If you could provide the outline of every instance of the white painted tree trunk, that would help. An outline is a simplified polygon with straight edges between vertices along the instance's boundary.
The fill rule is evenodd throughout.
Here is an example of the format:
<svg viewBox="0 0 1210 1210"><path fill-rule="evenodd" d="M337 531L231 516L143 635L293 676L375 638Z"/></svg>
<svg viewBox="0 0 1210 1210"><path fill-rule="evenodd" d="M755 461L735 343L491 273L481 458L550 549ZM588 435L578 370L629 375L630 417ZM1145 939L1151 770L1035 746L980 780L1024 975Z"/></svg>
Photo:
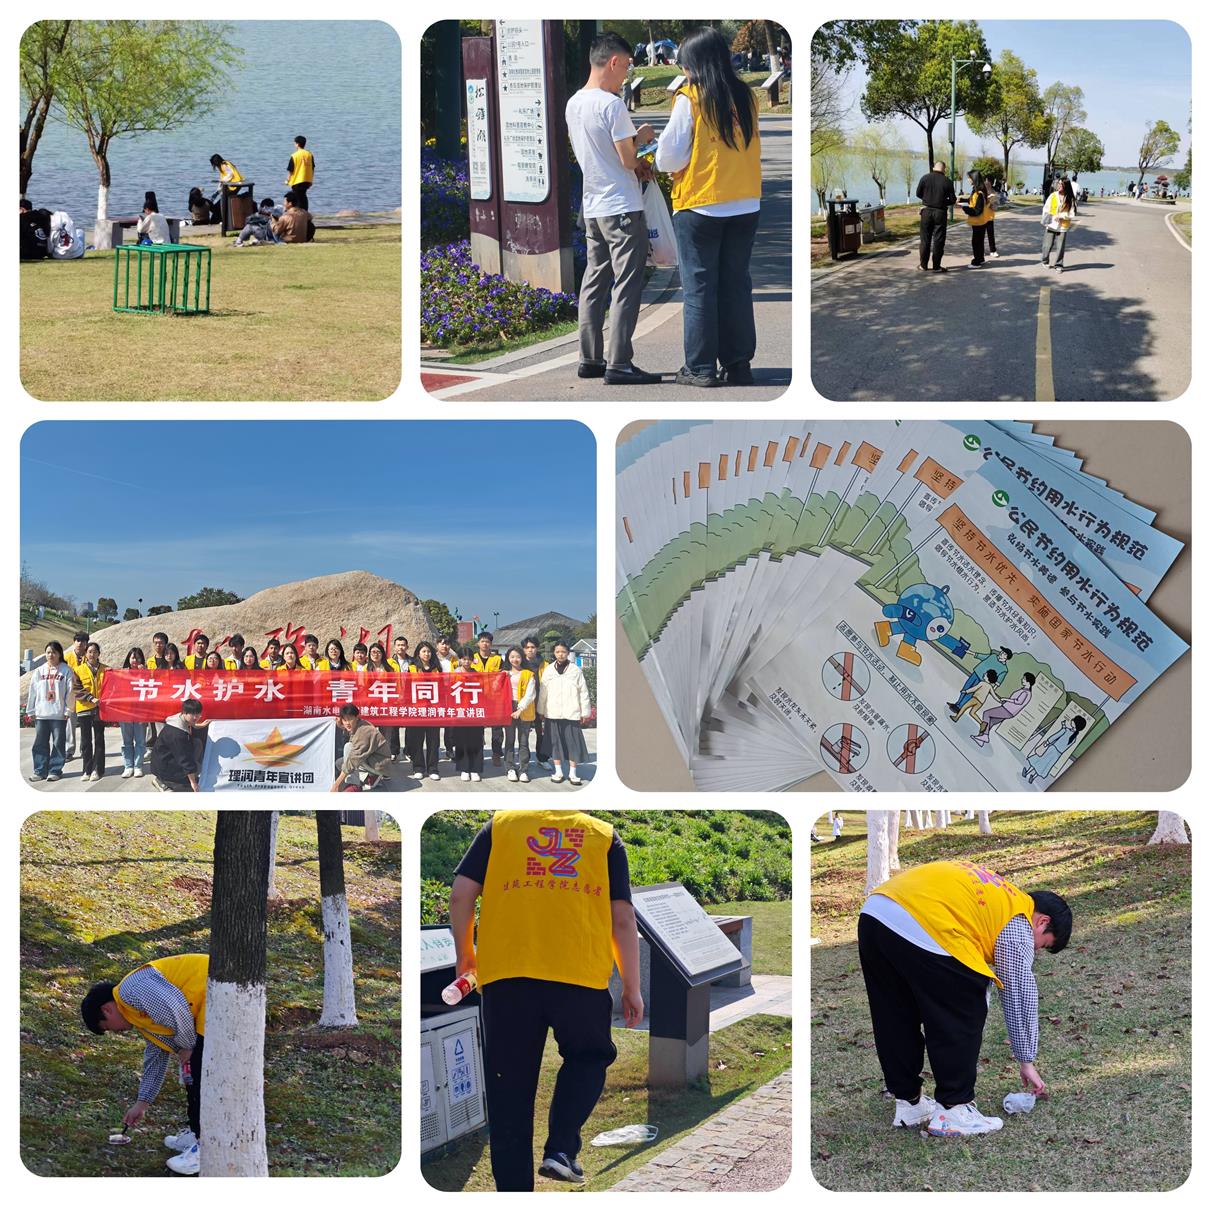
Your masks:
<svg viewBox="0 0 1210 1210"><path fill-rule="evenodd" d="M893 872L901 869L898 850L898 845L900 825L900 814L898 810L887 812L888 820L888 869Z"/></svg>
<svg viewBox="0 0 1210 1210"><path fill-rule="evenodd" d="M276 867L275 862L279 815L279 811L272 811L271 815L267 898L273 900L282 898L281 893L277 890L275 882Z"/></svg>
<svg viewBox="0 0 1210 1210"><path fill-rule="evenodd" d="M1189 840L1182 817L1176 812L1159 811L1156 828L1148 843L1153 844L1173 843L1178 844L1188 844Z"/></svg>
<svg viewBox="0 0 1210 1210"><path fill-rule="evenodd" d="M264 1043L266 1004L265 984L243 985L212 980L207 982L207 1019L202 1073L200 1175L204 1177L268 1177L264 1116Z"/></svg>
<svg viewBox="0 0 1210 1210"><path fill-rule="evenodd" d="M945 809L939 809L937 813L937 826L942 829L947 828L949 821L949 812Z"/></svg>
<svg viewBox="0 0 1210 1210"><path fill-rule="evenodd" d="M990 823L990 811L977 811L979 827L979 831L981 835L992 835L992 829Z"/></svg>
<svg viewBox="0 0 1210 1210"><path fill-rule="evenodd" d="M105 185L98 185L97 211L94 238L94 244L97 250L112 248L112 243L108 218L108 199L109 187Z"/></svg>
<svg viewBox="0 0 1210 1210"><path fill-rule="evenodd" d="M923 812L923 822L922 827L926 828L930 828L934 827L934 818L932 809L925 809Z"/></svg>
<svg viewBox="0 0 1210 1210"><path fill-rule="evenodd" d="M365 833L364 837L367 842L377 842L379 839L379 826L378 811L367 810L365 813Z"/></svg>
<svg viewBox="0 0 1210 1210"><path fill-rule="evenodd" d="M915 828L914 813L911 809L907 809L903 812L902 827L909 829Z"/></svg>
<svg viewBox="0 0 1210 1210"><path fill-rule="evenodd" d="M925 818L925 813L923 809L916 809L911 812L914 817L916 827L922 830L926 827Z"/></svg>
<svg viewBox="0 0 1210 1210"><path fill-rule="evenodd" d="M324 985L323 1012L319 1023L321 1027L350 1027L358 1024L356 1013L351 940L347 899L344 893L323 897L321 902L324 933Z"/></svg>
<svg viewBox="0 0 1210 1210"><path fill-rule="evenodd" d="M974 819L976 815L975 809L967 809L964 813L964 819L969 821Z"/></svg>
<svg viewBox="0 0 1210 1210"><path fill-rule="evenodd" d="M866 894L870 893L890 877L888 840L889 841L888 811L867 811L867 877Z"/></svg>

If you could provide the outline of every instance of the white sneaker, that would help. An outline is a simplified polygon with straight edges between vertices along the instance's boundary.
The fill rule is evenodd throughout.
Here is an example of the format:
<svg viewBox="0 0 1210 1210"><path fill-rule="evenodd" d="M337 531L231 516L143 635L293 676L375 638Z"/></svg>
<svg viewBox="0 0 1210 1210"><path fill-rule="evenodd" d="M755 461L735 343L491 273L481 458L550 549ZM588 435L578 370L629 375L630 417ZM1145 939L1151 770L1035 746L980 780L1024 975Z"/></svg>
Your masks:
<svg viewBox="0 0 1210 1210"><path fill-rule="evenodd" d="M564 776L562 772L554 772L551 777L550 780L555 783L560 783L564 780Z"/></svg>
<svg viewBox="0 0 1210 1210"><path fill-rule="evenodd" d="M997 1117L987 1117L981 1114L973 1102L948 1108L938 1105L935 1113L929 1123L928 1130L929 1135L943 1137L959 1137L985 1134L1000 1130L1003 1125L1002 1119Z"/></svg>
<svg viewBox="0 0 1210 1210"><path fill-rule="evenodd" d="M91 774L90 781L93 782L97 782L101 780L101 774L99 771L95 771Z"/></svg>
<svg viewBox="0 0 1210 1210"><path fill-rule="evenodd" d="M470 777L471 782L481 782L482 778L481 774L477 772L471 772Z"/></svg>
<svg viewBox="0 0 1210 1210"><path fill-rule="evenodd" d="M128 767L123 770L121 777L123 779L128 779L134 776L134 767Z"/></svg>
<svg viewBox="0 0 1210 1210"><path fill-rule="evenodd" d="M514 782L518 781L518 771L514 768L510 768L507 773L507 780Z"/></svg>
<svg viewBox="0 0 1210 1210"><path fill-rule="evenodd" d="M140 767L136 767L133 772L133 775L136 779L144 777L144 770Z"/></svg>
<svg viewBox="0 0 1210 1210"><path fill-rule="evenodd" d="M440 780L440 774L437 772L433 772L428 775L430 780L436 781Z"/></svg>
<svg viewBox="0 0 1210 1210"><path fill-rule="evenodd" d="M988 254L988 258L993 259L999 259L1000 255L998 252L993 251Z"/></svg>
<svg viewBox="0 0 1210 1210"><path fill-rule="evenodd" d="M528 773L526 771L522 771L519 776L519 781L523 783L528 783L530 780Z"/></svg>
<svg viewBox="0 0 1210 1210"><path fill-rule="evenodd" d="M417 771L409 775L412 780L424 780L425 775L421 772Z"/></svg>
<svg viewBox="0 0 1210 1210"><path fill-rule="evenodd" d="M939 1108L937 1102L927 1095L922 1093L919 1102L915 1104L905 1100L896 1099L896 1108L893 1123L893 1127L917 1127L928 1123Z"/></svg>
<svg viewBox="0 0 1210 1210"><path fill-rule="evenodd" d="M167 1167L174 1172L183 1175L198 1175L200 1167L199 1143L195 1141L188 1150L182 1152L176 1156L170 1157L166 1162Z"/></svg>
<svg viewBox="0 0 1210 1210"><path fill-rule="evenodd" d="M193 1147L198 1141L192 1130L188 1126L182 1131L165 1137L163 1141L165 1146L173 1150L180 1152L186 1151Z"/></svg>
<svg viewBox="0 0 1210 1210"><path fill-rule="evenodd" d="M471 776L469 772L464 771L460 775L460 780L467 782L471 781Z"/></svg>

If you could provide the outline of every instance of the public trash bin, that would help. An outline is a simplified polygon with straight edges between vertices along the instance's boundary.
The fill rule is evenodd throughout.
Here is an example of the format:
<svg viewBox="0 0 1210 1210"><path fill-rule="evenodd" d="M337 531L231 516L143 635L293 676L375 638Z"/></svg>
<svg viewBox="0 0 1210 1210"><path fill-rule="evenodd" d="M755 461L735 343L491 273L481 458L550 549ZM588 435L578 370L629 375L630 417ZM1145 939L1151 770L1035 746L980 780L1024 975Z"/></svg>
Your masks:
<svg viewBox="0 0 1210 1210"><path fill-rule="evenodd" d="M857 212L858 204L857 199L841 198L828 199L827 228L829 252L832 260L841 260L858 254L861 242L862 222Z"/></svg>
<svg viewBox="0 0 1210 1210"><path fill-rule="evenodd" d="M878 206L873 209L873 231L875 235L885 234L886 225L885 206Z"/></svg>
<svg viewBox="0 0 1210 1210"><path fill-rule="evenodd" d="M234 185L222 187L220 193L220 209L221 235L225 236L233 232L238 234L257 209L254 193L255 187L254 182L244 181Z"/></svg>

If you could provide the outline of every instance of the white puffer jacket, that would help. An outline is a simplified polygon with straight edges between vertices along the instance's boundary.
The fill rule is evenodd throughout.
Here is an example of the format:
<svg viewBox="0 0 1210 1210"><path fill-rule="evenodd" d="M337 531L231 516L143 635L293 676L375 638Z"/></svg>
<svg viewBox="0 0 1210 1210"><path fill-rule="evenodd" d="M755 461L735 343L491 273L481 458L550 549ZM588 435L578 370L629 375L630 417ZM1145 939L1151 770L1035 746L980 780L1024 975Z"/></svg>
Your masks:
<svg viewBox="0 0 1210 1210"><path fill-rule="evenodd" d="M545 718L578 720L591 716L591 701L582 669L570 662L561 675L553 662L547 667L541 679L539 694L538 712Z"/></svg>

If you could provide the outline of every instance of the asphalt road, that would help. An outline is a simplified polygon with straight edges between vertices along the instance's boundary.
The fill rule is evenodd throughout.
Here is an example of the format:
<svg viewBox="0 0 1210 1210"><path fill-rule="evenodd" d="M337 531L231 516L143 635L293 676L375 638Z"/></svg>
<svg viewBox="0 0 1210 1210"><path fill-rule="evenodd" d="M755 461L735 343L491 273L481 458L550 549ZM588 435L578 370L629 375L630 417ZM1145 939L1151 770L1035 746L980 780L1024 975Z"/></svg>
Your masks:
<svg viewBox="0 0 1210 1210"><path fill-rule="evenodd" d="M1188 388L1191 371L1191 256L1164 224L1172 208L1089 199L1068 238L1062 275L1041 266L1040 205L1003 210L995 222L999 259L971 269L969 227L950 227L944 261L948 274L920 273L915 243L814 280L812 288L812 379L817 390L830 400L981 401L1004 400L1112 401L1171 400Z"/></svg>
<svg viewBox="0 0 1210 1210"><path fill-rule="evenodd" d="M791 378L791 297L791 117L763 115L761 119L763 193L760 224L752 265L758 347L753 369L755 384L749 387L698 389L677 386L672 379L683 363L682 324L679 279L673 279L674 290L665 301L644 311L636 330L634 360L643 370L666 374L664 385L649 387L610 387L599 381L577 378L578 342L574 332L559 348L546 350L533 359L510 363L505 377L484 378L482 387L466 382L445 393L439 376L425 382L429 389L446 397L510 401L613 401L622 398L678 403L694 400L771 400L783 394ZM646 111L636 115L636 123L648 121L659 131L667 121L667 112ZM473 367L448 367L449 374L475 374Z"/></svg>

